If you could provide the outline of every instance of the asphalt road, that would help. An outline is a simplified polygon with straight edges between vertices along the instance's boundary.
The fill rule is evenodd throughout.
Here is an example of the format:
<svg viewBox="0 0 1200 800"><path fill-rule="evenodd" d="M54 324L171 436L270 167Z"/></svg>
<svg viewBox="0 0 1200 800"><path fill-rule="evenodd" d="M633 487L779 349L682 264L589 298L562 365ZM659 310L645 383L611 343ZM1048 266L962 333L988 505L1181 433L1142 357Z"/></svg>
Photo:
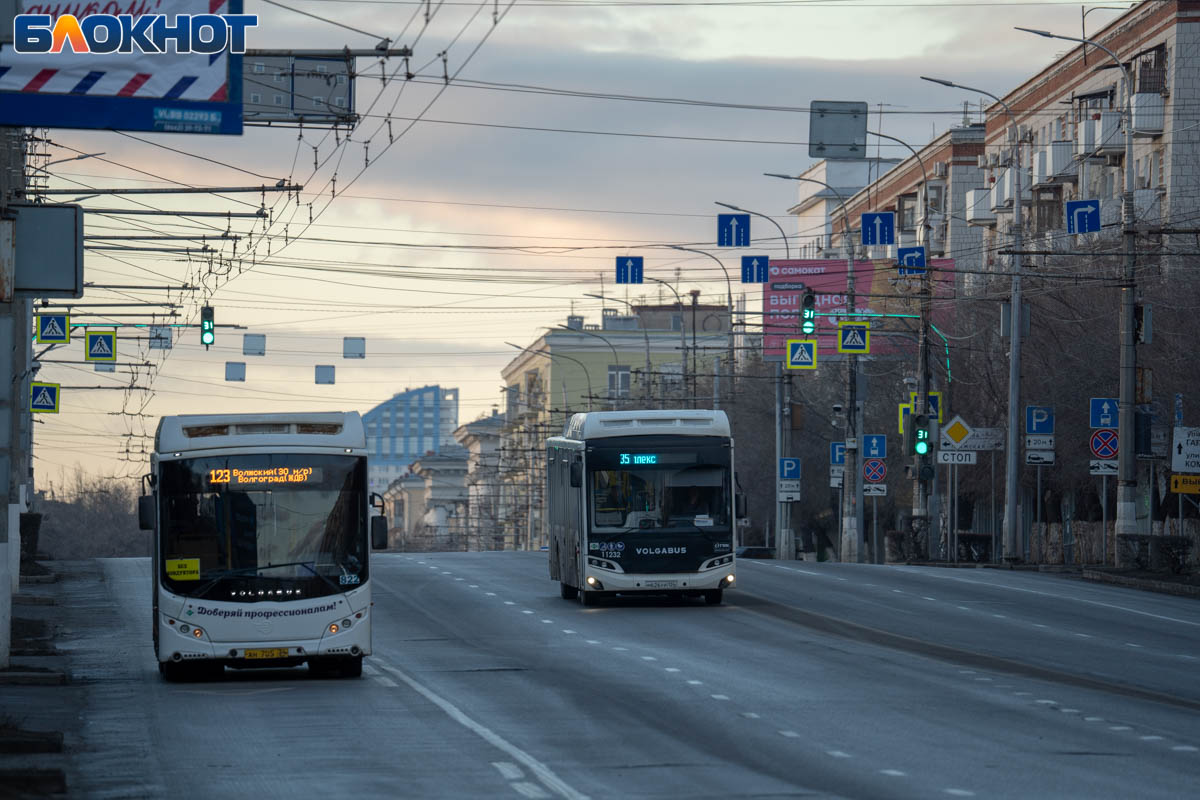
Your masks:
<svg viewBox="0 0 1200 800"><path fill-rule="evenodd" d="M373 558L375 649L360 680L315 680L301 669L228 673L218 682L167 685L158 675L150 645L149 562L141 558L93 562L94 579L71 582L71 622L59 638L88 697L68 777L74 795L93 797L482 797L514 798L945 797L1195 797L1200 780L1200 606L1193 601L1029 572L740 561L738 586L720 607L666 599L619 601L589 609L559 598L541 553L380 554Z"/></svg>

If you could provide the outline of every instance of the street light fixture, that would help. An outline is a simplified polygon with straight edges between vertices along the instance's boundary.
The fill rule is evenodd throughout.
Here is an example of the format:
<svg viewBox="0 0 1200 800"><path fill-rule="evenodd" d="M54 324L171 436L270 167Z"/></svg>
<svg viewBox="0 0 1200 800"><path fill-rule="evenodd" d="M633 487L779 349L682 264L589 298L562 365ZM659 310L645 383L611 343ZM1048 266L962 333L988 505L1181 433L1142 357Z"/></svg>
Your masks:
<svg viewBox="0 0 1200 800"><path fill-rule="evenodd" d="M1018 561L1019 555L1017 534L1019 523L1017 517L1018 473L1018 428L1020 395L1021 323L1021 287L1023 239L1021 197L1022 193L1019 132L1011 107L1002 99L993 93L942 79L921 76L922 80L991 97L1004 108L1010 124L1011 158L1013 172L1013 220L1011 229L1013 241L1010 318L1010 358L1006 448L1004 536L1003 546L1005 560Z"/></svg>
<svg viewBox="0 0 1200 800"><path fill-rule="evenodd" d="M1133 150L1132 85L1130 69L1112 50L1093 40L1056 34L1044 30L1016 27L1015 29L1035 34L1047 38L1078 42L1102 51L1112 58L1122 72L1125 86L1124 129L1124 185L1122 195L1122 224L1125 249L1125 262L1121 293L1119 387L1118 410L1118 441L1125 444L1118 450L1117 511L1114 531L1116 536L1136 534L1136 482L1134 436L1134 395L1136 364L1135 317L1136 264L1133 191Z"/></svg>
<svg viewBox="0 0 1200 800"><path fill-rule="evenodd" d="M711 253L701 250L678 245L666 245L671 249L703 255L715 261L721 269L727 283L728 332L727 331L728 351L727 361L731 377L734 373L733 326L734 328L731 282L729 274L722 261Z"/></svg>
<svg viewBox="0 0 1200 800"><path fill-rule="evenodd" d="M740 207L736 205L726 203L719 201L713 201L717 205L732 210L757 216L766 219L779 229L785 249L785 257L790 259L790 250L786 233L775 219L767 215Z"/></svg>

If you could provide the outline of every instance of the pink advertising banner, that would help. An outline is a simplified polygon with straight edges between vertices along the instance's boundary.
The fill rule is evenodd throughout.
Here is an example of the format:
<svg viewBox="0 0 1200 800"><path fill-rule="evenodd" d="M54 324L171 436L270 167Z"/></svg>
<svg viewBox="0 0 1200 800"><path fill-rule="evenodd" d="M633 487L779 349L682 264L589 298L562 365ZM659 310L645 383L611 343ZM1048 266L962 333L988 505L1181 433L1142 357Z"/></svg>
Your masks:
<svg viewBox="0 0 1200 800"><path fill-rule="evenodd" d="M793 260L771 259L763 297L763 351L765 360L782 360L786 339L811 338L800 333L800 304L805 292L810 289L816 294L816 337L821 358L838 356L837 342L838 322L847 318L847 263L845 259ZM915 353L920 276L901 277L892 259L854 261L856 318L871 322L871 355L900 355ZM933 319L938 326L947 321L951 304L936 300L952 297L954 284L953 259L935 259L929 262L935 297ZM873 317L865 314L904 314L910 317Z"/></svg>

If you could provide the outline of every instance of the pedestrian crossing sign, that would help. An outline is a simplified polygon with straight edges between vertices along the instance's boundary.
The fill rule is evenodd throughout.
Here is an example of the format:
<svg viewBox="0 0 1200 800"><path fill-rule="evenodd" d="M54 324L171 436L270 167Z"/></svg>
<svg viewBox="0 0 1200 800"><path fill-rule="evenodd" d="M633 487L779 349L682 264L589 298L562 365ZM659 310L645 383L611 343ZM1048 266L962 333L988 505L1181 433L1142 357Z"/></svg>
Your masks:
<svg viewBox="0 0 1200 800"><path fill-rule="evenodd" d="M87 331L85 335L85 360L89 362L116 362L116 330L112 331Z"/></svg>
<svg viewBox="0 0 1200 800"><path fill-rule="evenodd" d="M786 341L787 349L786 369L817 369L817 340L802 340L790 339Z"/></svg>
<svg viewBox="0 0 1200 800"><path fill-rule="evenodd" d="M70 342L70 328L69 315L63 314L56 314L52 315L36 315L37 323L36 327L35 340L37 344L65 344Z"/></svg>
<svg viewBox="0 0 1200 800"><path fill-rule="evenodd" d="M870 352L869 342L870 336L869 322L851 321L840 321L838 325L838 345L837 349L839 353L866 354Z"/></svg>
<svg viewBox="0 0 1200 800"><path fill-rule="evenodd" d="M34 413L59 413L60 385L56 383L31 382L30 411Z"/></svg>

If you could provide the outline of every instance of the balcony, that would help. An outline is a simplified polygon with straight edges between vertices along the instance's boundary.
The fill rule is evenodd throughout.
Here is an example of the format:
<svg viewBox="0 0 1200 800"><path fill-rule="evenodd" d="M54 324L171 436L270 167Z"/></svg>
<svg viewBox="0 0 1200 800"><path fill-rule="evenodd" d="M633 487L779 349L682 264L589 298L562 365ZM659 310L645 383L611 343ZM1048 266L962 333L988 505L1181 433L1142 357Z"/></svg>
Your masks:
<svg viewBox="0 0 1200 800"><path fill-rule="evenodd" d="M1048 159L1046 169L1048 179L1055 182L1078 181L1077 167L1072 152L1072 142L1068 140L1058 140L1050 143L1046 151Z"/></svg>
<svg viewBox="0 0 1200 800"><path fill-rule="evenodd" d="M990 225L996 225L996 215L991 206L990 197L992 190L987 188L981 188L966 191L966 199L965 218L969 224Z"/></svg>
<svg viewBox="0 0 1200 800"><path fill-rule="evenodd" d="M1116 111L1102 111L1099 120L1092 121L1096 131L1095 140L1096 152L1103 155L1112 154L1119 154L1124 152L1124 136L1121 123L1121 113Z"/></svg>
<svg viewBox="0 0 1200 800"><path fill-rule="evenodd" d="M1162 134L1164 130L1165 115L1164 110L1164 99L1161 93L1155 92L1139 92L1132 95L1132 111L1134 136L1157 136Z"/></svg>

